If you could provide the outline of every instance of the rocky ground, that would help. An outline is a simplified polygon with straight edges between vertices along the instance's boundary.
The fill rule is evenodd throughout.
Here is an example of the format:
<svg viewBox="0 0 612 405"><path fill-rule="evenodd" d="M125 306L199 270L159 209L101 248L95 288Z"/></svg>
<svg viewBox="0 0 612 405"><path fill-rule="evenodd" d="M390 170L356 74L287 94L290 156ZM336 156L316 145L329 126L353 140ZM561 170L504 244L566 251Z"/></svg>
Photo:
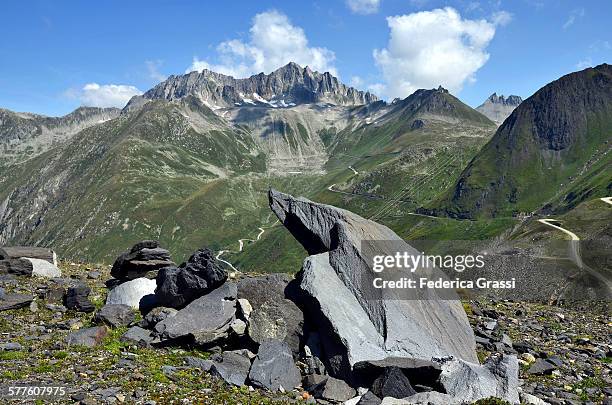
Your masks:
<svg viewBox="0 0 612 405"><path fill-rule="evenodd" d="M253 403L290 402L310 398L306 392L271 393L246 387L232 387L196 367L188 367L185 359L189 356L208 358L211 352L174 348L145 348L119 341L127 327L113 328L98 347L67 347L64 341L69 332L95 325L94 312L85 313L67 309L51 297L55 282L40 278L2 279L1 284L6 293L36 294L33 300L27 307L0 312L0 385L27 383L42 385L64 385L69 387L69 396L53 401L59 403L194 403ZM525 393L555 404L603 403L612 399L612 341L610 335L612 320L603 308L570 308L528 303L479 301L465 302L464 306L476 333L481 361L495 351L520 352L523 402L538 403ZM64 276L84 281L92 290L90 298L97 310L103 306L107 290L103 281L110 277L110 268L62 262L60 266Z"/></svg>

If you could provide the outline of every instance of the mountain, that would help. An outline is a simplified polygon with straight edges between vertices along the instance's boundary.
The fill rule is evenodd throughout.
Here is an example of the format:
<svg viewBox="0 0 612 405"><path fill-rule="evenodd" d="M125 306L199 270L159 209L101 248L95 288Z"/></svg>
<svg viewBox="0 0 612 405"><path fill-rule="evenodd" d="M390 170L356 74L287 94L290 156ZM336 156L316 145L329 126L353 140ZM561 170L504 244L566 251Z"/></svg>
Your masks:
<svg viewBox="0 0 612 405"><path fill-rule="evenodd" d="M561 212L569 210L588 198L610 196L612 192L610 141L612 130L612 66L603 64L596 67L569 74L545 86L518 106L498 129L491 140L468 165L452 188L440 202L439 207L452 216L473 218L480 217L510 216L517 213L541 210L545 212Z"/></svg>
<svg viewBox="0 0 612 405"><path fill-rule="evenodd" d="M120 109L112 108L81 107L62 117L49 117L35 114L14 112L4 109L0 109L0 147L2 162L17 161L32 157L42 153L57 144L65 141L80 131L88 127L118 117Z"/></svg>
<svg viewBox="0 0 612 405"><path fill-rule="evenodd" d="M24 160L0 167L0 244L33 244L53 247L68 258L108 261L136 240L156 238L182 256L202 246L225 251L228 258L249 240L261 237L259 228L267 229L274 224L266 203L266 191L270 185L288 192L334 201L342 195L328 188L371 193L391 197L413 182L430 181L430 187L410 196L409 210L439 194L459 173L465 162L488 140L496 128L492 122L441 88L420 91L405 99L388 104L367 93L349 88L327 73L321 74L291 63L268 75L257 75L247 79L235 79L207 71L172 77L131 102L115 118L96 123ZM340 206L356 207L359 212L380 209L379 200L340 200ZM247 91L258 94L262 101L245 102Z"/></svg>
<svg viewBox="0 0 612 405"><path fill-rule="evenodd" d="M279 108L291 107L299 104L324 103L347 106L367 104L379 100L376 96L368 92L363 92L351 87L346 86L328 72L322 73L314 72L308 67L303 68L292 62L267 75L263 73L243 79L237 79L205 69L200 72L192 72L186 75L172 76L134 100L129 104L140 103L144 100L157 99L175 100L190 95L197 97L213 109L227 107L255 105Z"/></svg>
<svg viewBox="0 0 612 405"><path fill-rule="evenodd" d="M511 95L506 98L502 95L498 96L495 92L482 104L475 109L499 125L506 119L523 100L520 96Z"/></svg>

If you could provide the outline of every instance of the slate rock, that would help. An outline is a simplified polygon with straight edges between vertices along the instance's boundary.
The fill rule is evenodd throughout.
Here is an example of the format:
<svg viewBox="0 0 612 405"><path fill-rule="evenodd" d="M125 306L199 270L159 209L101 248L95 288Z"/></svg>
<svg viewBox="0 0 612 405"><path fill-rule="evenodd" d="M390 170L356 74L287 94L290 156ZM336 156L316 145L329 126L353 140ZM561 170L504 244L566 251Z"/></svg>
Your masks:
<svg viewBox="0 0 612 405"><path fill-rule="evenodd" d="M107 334L109 330L104 326L98 326L79 330L74 332L69 333L66 337L66 343L70 346L80 346L93 347L99 345Z"/></svg>
<svg viewBox="0 0 612 405"><path fill-rule="evenodd" d="M184 308L178 311L175 316L165 319L157 324L154 329L164 340L187 338L199 344L211 344L227 337L230 329L230 325L235 316L237 288L236 283L226 283L216 289L192 302Z"/></svg>
<svg viewBox="0 0 612 405"><path fill-rule="evenodd" d="M252 385L256 387L263 388L273 391L278 391L281 387L286 391L292 390L295 387L300 385L301 379L299 370L296 366L293 358L291 350L287 343L274 339L270 339L263 342L259 347L259 349L249 373L249 379Z"/></svg>
<svg viewBox="0 0 612 405"><path fill-rule="evenodd" d="M132 308L124 304L108 304L95 314L94 319L96 322L105 324L115 328L126 326L135 320L135 314Z"/></svg>
<svg viewBox="0 0 612 405"><path fill-rule="evenodd" d="M251 363L247 357L235 352L225 352L221 355L217 356L213 356L213 363L210 369L210 373L222 379L229 384L239 386L243 386L245 383L248 376Z"/></svg>
<svg viewBox="0 0 612 405"><path fill-rule="evenodd" d="M0 312L3 311L28 307L33 300L33 296L29 295L13 293L4 293L0 299Z"/></svg>
<svg viewBox="0 0 612 405"><path fill-rule="evenodd" d="M385 398L381 403L381 405L407 404L414 405L462 405L466 403L461 400L446 394L434 391L429 392L421 392L400 400L389 398Z"/></svg>
<svg viewBox="0 0 612 405"><path fill-rule="evenodd" d="M161 248L158 241L142 241L133 246L129 252L122 253L115 261L111 270L111 275L115 278L121 280L131 280L143 277L154 278L157 276L157 271L161 268L176 265L171 259L170 254L166 249Z"/></svg>
<svg viewBox="0 0 612 405"><path fill-rule="evenodd" d="M28 260L20 258L12 259L0 260L0 274L13 274L19 276L32 276L33 268L32 262Z"/></svg>
<svg viewBox="0 0 612 405"><path fill-rule="evenodd" d="M66 292L65 303L66 308L80 312L92 312L96 309L92 302L88 298L91 292L91 288L84 284L77 284L77 285L69 287Z"/></svg>
<svg viewBox="0 0 612 405"><path fill-rule="evenodd" d="M409 357L426 360L451 355L477 364L474 335L460 301L452 292L441 298L435 290L420 290L412 292L410 299L397 299L398 292L387 290L374 291L372 280L375 275L367 265L372 261L361 255L361 244L363 240L391 241L374 248L376 254L394 255L399 248L414 255L421 254L406 243L387 227L361 217L348 211L270 190L269 195L270 207L284 225L311 255L305 259L298 283L302 294L300 304L310 317L317 320L330 374L344 378L350 378L352 366L358 362L394 357ZM437 277L436 269L418 269L420 277Z"/></svg>
<svg viewBox="0 0 612 405"><path fill-rule="evenodd" d="M156 279L157 286L156 295L159 305L175 308L181 308L210 291L216 288L225 282L228 276L226 271L210 249L206 248L199 250L191 256L187 262L182 264L179 268L175 267L165 267L159 270Z"/></svg>
<svg viewBox="0 0 612 405"><path fill-rule="evenodd" d="M442 370L439 381L445 392L455 399L470 403L486 398L493 397L502 399L512 404L519 403L518 390L519 386L518 373L518 358L514 355L499 355L491 357L482 365L467 362L460 359L445 360L441 366Z"/></svg>
<svg viewBox="0 0 612 405"><path fill-rule="evenodd" d="M202 371L209 372L213 364L213 361L208 359L204 359L196 357L191 356L187 356L186 358L185 356L185 361L189 367L192 367L201 369Z"/></svg>
<svg viewBox="0 0 612 405"><path fill-rule="evenodd" d="M130 306L131 308L144 310L147 308L151 308L156 305L155 294L154 294L156 286L155 280L153 280L146 278L138 278L120 284L113 288L109 293L107 297L106 304L124 304Z"/></svg>
<svg viewBox="0 0 612 405"><path fill-rule="evenodd" d="M356 391L345 382L342 380L331 377L329 377L314 387L312 389L313 396L318 399L329 401L343 402L355 397Z"/></svg>
<svg viewBox="0 0 612 405"><path fill-rule="evenodd" d="M8 342L6 343L0 343L0 351L19 351L23 349L22 345L16 342Z"/></svg>
<svg viewBox="0 0 612 405"><path fill-rule="evenodd" d="M304 329L304 314L295 303L287 298L289 287L292 277L286 274L277 273L258 277L250 277L242 279L238 282L238 298L247 301L251 308L248 318L248 335L253 341L260 344L264 341L270 339L282 340L288 343L294 354L299 353ZM246 308L247 313L250 308Z"/></svg>
<svg viewBox="0 0 612 405"><path fill-rule="evenodd" d="M409 381L400 368L396 367L386 367L383 372L373 383L370 390L378 397L383 398L388 397L399 398L397 399L408 397L416 393Z"/></svg>
<svg viewBox="0 0 612 405"><path fill-rule="evenodd" d="M550 375L557 367L553 364L543 359L539 358L531 365L531 367L526 371L530 374L535 375Z"/></svg>
<svg viewBox="0 0 612 405"><path fill-rule="evenodd" d="M136 345L140 347L147 347L151 345L155 341L155 337L152 335L151 331L142 328L138 326L134 326L130 328L121 336L120 341Z"/></svg>

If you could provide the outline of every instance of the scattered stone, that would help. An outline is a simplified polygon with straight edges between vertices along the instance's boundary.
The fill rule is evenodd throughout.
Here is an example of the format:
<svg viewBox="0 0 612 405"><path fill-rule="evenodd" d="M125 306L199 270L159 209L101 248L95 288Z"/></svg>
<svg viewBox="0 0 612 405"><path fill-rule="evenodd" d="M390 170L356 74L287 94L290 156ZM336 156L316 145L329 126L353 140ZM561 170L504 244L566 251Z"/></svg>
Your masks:
<svg viewBox="0 0 612 405"><path fill-rule="evenodd" d="M91 289L87 285L83 284L79 284L74 286L69 287L66 294L65 303L66 308L80 312L92 312L96 309L92 302L88 299Z"/></svg>
<svg viewBox="0 0 612 405"><path fill-rule="evenodd" d="M527 372L533 375L550 375L557 367L551 363L543 359L539 358L530 366Z"/></svg>
<svg viewBox="0 0 612 405"><path fill-rule="evenodd" d="M137 326L133 326L126 331L121 337L120 340L127 343L136 345L140 347L148 347L156 340L150 331Z"/></svg>
<svg viewBox="0 0 612 405"><path fill-rule="evenodd" d="M278 391L281 387L286 390L290 390L299 385L301 381L300 373L294 362L291 350L286 342L273 339L265 340L259 347L259 350L251 368L249 374L249 379L255 387L265 388L272 391Z"/></svg>
<svg viewBox="0 0 612 405"><path fill-rule="evenodd" d="M329 362L330 373L337 376L348 378L355 363L389 357L409 357L426 360L443 355L451 355L477 364L476 345L473 332L461 303L458 299L440 299L433 290L406 292L415 296L410 299L398 299L395 291L375 291L372 281L375 275L368 265L372 261L361 254L361 240L389 241L376 247L376 254L393 254L400 248L410 254L419 255L418 251L407 244L387 227L365 219L348 211L270 190L269 195L270 207L279 219L311 255L305 260L299 283L304 296L301 304L313 319L320 319L322 343L326 352L335 354L335 359ZM421 277L437 277L433 268L418 269ZM419 300L419 305L415 305L415 300Z"/></svg>
<svg viewBox="0 0 612 405"><path fill-rule="evenodd" d="M236 303L237 287L235 283L226 283L218 288L192 302L184 308L178 311L175 316L165 319L157 324L154 329L164 340L182 338L191 338L198 344L211 344L227 336L230 330L229 326L234 318L236 309Z"/></svg>
<svg viewBox="0 0 612 405"><path fill-rule="evenodd" d="M69 333L66 339L66 343L70 346L80 346L93 347L99 345L107 334L109 330L104 326L97 327L93 327L84 329Z"/></svg>
<svg viewBox="0 0 612 405"><path fill-rule="evenodd" d="M96 322L105 324L115 328L126 326L135 320L135 314L130 306L122 304L108 304L95 314L94 319Z"/></svg>
<svg viewBox="0 0 612 405"><path fill-rule="evenodd" d="M122 304L130 306L131 308L143 310L154 307L156 302L155 297L155 291L156 285L155 281L147 278L137 278L126 282L125 282L117 286L110 291L107 297L106 304Z"/></svg>
<svg viewBox="0 0 612 405"><path fill-rule="evenodd" d="M356 391L345 382L341 380L332 377L328 377L320 383L312 388L312 391L315 398L322 399L328 401L344 402L356 396Z"/></svg>
<svg viewBox="0 0 612 405"><path fill-rule="evenodd" d="M362 395L358 403L356 404L361 405L378 405L383 401L373 393L371 391L367 391Z"/></svg>
<svg viewBox="0 0 612 405"><path fill-rule="evenodd" d="M32 276L33 268L32 262L25 259L18 258L16 259L0 260L0 274L13 274L19 276Z"/></svg>
<svg viewBox="0 0 612 405"><path fill-rule="evenodd" d="M0 343L0 351L19 351L23 349L22 345L16 342L9 342L7 343Z"/></svg>
<svg viewBox="0 0 612 405"><path fill-rule="evenodd" d="M403 373L401 369L397 367L387 367L381 375L375 380L370 389L376 396L381 398L390 397L401 399L416 394L416 392L408 379Z"/></svg>
<svg viewBox="0 0 612 405"><path fill-rule="evenodd" d="M213 363L210 369L211 374L215 375L229 384L240 386L244 385L248 375L251 364L250 360L246 357L240 354L233 352L226 352L221 355L214 356Z"/></svg>
<svg viewBox="0 0 612 405"><path fill-rule="evenodd" d="M111 270L111 275L115 278L121 280L131 280L144 277L151 278L155 278L159 269L165 267L176 265L171 259L170 254L166 249L162 249L158 241L142 241L133 246L131 250L120 255L116 260Z"/></svg>
<svg viewBox="0 0 612 405"><path fill-rule="evenodd" d="M100 278L101 277L101 273L98 271L91 271L87 273L87 278L89 279L96 280Z"/></svg>
<svg viewBox="0 0 612 405"><path fill-rule="evenodd" d="M196 357L190 356L186 356L185 360L188 366L201 369L202 371L209 372L213 364L212 360L203 359Z"/></svg>
<svg viewBox="0 0 612 405"><path fill-rule="evenodd" d="M156 281L157 283L156 296L159 304L165 306L175 308L181 308L224 283L227 278L227 273L210 249L205 248L199 250L191 256L187 262L182 264L179 268L175 267L166 267L159 270Z"/></svg>

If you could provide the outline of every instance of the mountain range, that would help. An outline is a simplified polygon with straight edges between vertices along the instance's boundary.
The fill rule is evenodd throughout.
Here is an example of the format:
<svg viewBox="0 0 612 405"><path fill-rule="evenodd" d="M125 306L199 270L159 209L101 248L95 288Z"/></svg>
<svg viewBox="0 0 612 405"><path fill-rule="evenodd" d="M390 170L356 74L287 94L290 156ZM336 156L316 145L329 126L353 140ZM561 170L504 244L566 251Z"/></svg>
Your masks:
<svg viewBox="0 0 612 405"><path fill-rule="evenodd" d="M501 125L503 122L523 100L520 96L511 95L506 98L503 95L499 96L495 93L494 93L486 99L484 103L477 107L476 110L480 112L499 125Z"/></svg>
<svg viewBox="0 0 612 405"><path fill-rule="evenodd" d="M608 64L573 74L547 86L521 104L519 97L490 97L479 113L442 88L419 90L406 98L387 103L370 94L345 85L328 73L318 73L291 63L271 73L237 79L207 70L171 77L140 96L133 97L123 110L82 108L60 119L0 110L0 244L30 244L54 246L63 256L106 262L137 240L155 238L182 256L205 244L236 265L261 270L292 271L291 252L301 258L300 247L290 241L269 215L265 191L271 186L352 210L362 216L387 223L403 237L494 237L513 226L513 214L540 210L566 212L590 197L609 195L609 127L610 89ZM494 122L513 109L512 114L501 124ZM476 219L469 227L461 218ZM421 227L424 219L438 222ZM258 243L257 252L247 246Z"/></svg>

